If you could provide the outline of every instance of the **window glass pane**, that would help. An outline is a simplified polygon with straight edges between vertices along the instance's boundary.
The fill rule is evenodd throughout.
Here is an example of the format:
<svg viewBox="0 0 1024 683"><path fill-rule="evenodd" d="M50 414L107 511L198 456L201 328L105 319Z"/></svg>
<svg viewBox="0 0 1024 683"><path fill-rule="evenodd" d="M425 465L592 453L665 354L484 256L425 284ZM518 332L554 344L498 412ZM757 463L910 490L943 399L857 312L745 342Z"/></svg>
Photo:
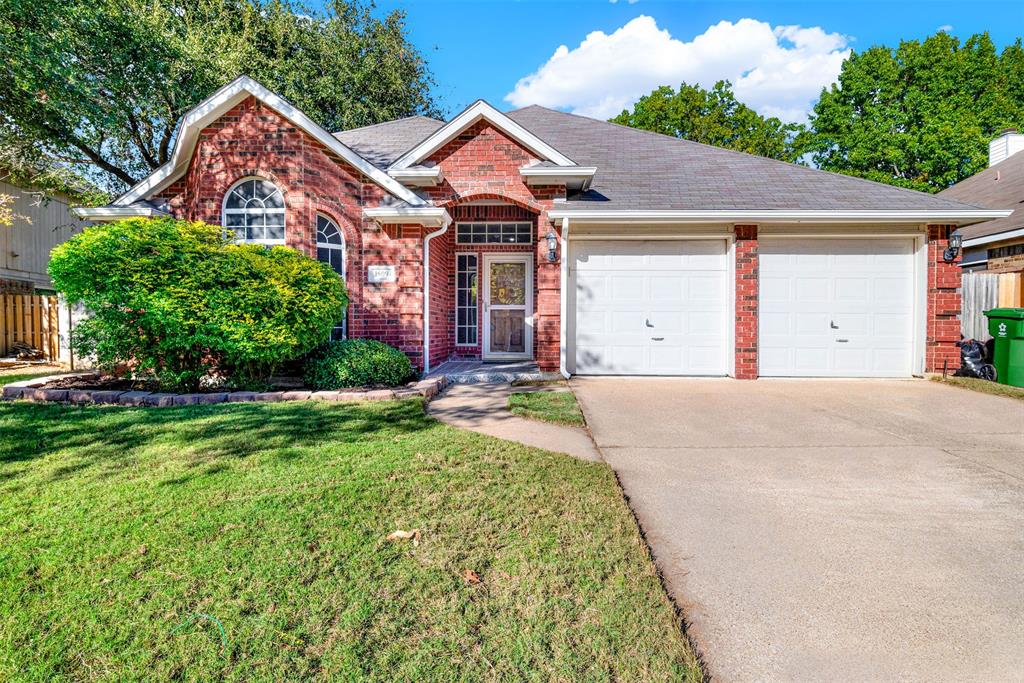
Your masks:
<svg viewBox="0 0 1024 683"><path fill-rule="evenodd" d="M267 240L283 242L285 235L285 217L283 195L273 182L261 179L249 179L238 184L229 192L225 202L224 226L234 232L240 241L255 240Z"/></svg>
<svg viewBox="0 0 1024 683"><path fill-rule="evenodd" d="M460 244L533 244L533 224L529 222L504 223L498 222L478 222L476 223L458 223L456 227L456 242Z"/></svg>
<svg viewBox="0 0 1024 683"><path fill-rule="evenodd" d="M284 240L284 225L277 225L275 226L267 226L265 230L266 230L266 239Z"/></svg>
<svg viewBox="0 0 1024 683"><path fill-rule="evenodd" d="M477 341L477 329L476 325L478 300L477 289L477 255L459 254L456 259L457 271L456 279L457 283L456 294L456 343L463 345L475 345Z"/></svg>
<svg viewBox="0 0 1024 683"><path fill-rule="evenodd" d="M520 305L525 304L526 283L526 264L521 262L509 262L507 263L493 263L489 266L490 276L490 304L495 305Z"/></svg>

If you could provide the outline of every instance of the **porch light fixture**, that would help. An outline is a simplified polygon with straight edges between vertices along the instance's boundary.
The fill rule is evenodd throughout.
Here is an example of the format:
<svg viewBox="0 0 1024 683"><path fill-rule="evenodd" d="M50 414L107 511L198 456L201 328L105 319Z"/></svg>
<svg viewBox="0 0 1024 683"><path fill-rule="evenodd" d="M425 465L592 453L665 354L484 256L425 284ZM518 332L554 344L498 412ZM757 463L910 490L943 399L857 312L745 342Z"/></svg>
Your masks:
<svg viewBox="0 0 1024 683"><path fill-rule="evenodd" d="M954 262L962 245L962 236L959 231L954 231L949 236L948 241L948 245L943 254L943 259L946 263L950 263Z"/></svg>
<svg viewBox="0 0 1024 683"><path fill-rule="evenodd" d="M557 262L558 258L557 247L558 249L558 236L553 230L549 230L545 237L547 244L548 251L547 258L549 262Z"/></svg>

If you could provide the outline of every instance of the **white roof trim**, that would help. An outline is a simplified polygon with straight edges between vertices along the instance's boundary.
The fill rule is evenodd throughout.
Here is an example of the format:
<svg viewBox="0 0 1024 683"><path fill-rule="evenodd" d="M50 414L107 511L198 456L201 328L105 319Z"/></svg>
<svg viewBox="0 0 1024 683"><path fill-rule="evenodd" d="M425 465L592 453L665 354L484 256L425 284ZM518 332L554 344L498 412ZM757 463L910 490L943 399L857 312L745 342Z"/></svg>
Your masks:
<svg viewBox="0 0 1024 683"><path fill-rule="evenodd" d="M963 240L962 247L969 247L981 245L1012 239L1018 237L1024 237L1024 228L1006 231L998 233Z"/></svg>
<svg viewBox="0 0 1024 683"><path fill-rule="evenodd" d="M662 211L654 210L616 211L556 209L548 212L548 217L552 219L567 218L590 222L648 223L655 222L676 223L699 222L763 223L836 222L850 222L973 223L1008 216L1011 212L1000 210L769 210L690 210Z"/></svg>
<svg viewBox="0 0 1024 683"><path fill-rule="evenodd" d="M526 181L528 185L542 185L560 181L579 186L586 190L597 171L597 167L563 167L541 166L525 166L520 168L520 174Z"/></svg>
<svg viewBox="0 0 1024 683"><path fill-rule="evenodd" d="M364 216L372 219L379 223L389 223L416 224L426 226L443 226L451 223L452 218L445 208L441 207L376 207L372 208L365 208L363 212Z"/></svg>
<svg viewBox="0 0 1024 683"><path fill-rule="evenodd" d="M440 166L434 167L414 167L406 169L389 169L388 175L405 184L419 187L426 186L435 186L443 182L444 175Z"/></svg>
<svg viewBox="0 0 1024 683"><path fill-rule="evenodd" d="M486 121L542 158L562 166L575 166L575 163L542 140L483 100L478 100L415 147L405 153L391 165L390 169L405 169L419 163L471 125L482 119Z"/></svg>
<svg viewBox="0 0 1024 683"><path fill-rule="evenodd" d="M126 206L137 200L145 198L165 188L184 173L191 158L200 131L223 114L251 95L311 135L329 149L396 197L414 206L426 205L425 201L342 143L298 109L278 95L247 76L241 76L218 90L187 113L181 123L170 161L141 181L112 203L116 206Z"/></svg>
<svg viewBox="0 0 1024 683"><path fill-rule="evenodd" d="M147 207L134 207L104 206L102 207L77 207L72 209L73 213L81 219L100 221L118 220L123 218L165 216L169 214L158 209Z"/></svg>

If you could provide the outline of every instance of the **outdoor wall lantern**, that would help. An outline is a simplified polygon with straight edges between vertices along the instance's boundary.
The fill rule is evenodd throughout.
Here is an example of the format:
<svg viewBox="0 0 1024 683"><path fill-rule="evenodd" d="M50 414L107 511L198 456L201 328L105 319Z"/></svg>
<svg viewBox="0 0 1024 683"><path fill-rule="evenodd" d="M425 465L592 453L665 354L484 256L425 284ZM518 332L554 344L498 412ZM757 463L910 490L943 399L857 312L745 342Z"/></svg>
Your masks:
<svg viewBox="0 0 1024 683"><path fill-rule="evenodd" d="M557 248L558 246L558 236L553 230L549 230L545 237L547 243L548 253L547 255L548 261L553 263L558 260Z"/></svg>
<svg viewBox="0 0 1024 683"><path fill-rule="evenodd" d="M948 245L943 254L943 258L946 263L952 263L956 259L962 244L962 236L959 231L954 231L949 236L948 241Z"/></svg>

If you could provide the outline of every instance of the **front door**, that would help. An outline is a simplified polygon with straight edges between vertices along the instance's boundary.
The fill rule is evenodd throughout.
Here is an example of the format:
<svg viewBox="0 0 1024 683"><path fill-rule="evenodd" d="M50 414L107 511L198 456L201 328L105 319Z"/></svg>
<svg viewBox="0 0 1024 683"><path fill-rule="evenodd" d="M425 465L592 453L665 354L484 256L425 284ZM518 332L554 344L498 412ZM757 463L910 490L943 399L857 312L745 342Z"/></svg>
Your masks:
<svg viewBox="0 0 1024 683"><path fill-rule="evenodd" d="M486 360L525 359L533 357L533 301L532 254L485 254L483 258L484 270L484 308L482 357Z"/></svg>

